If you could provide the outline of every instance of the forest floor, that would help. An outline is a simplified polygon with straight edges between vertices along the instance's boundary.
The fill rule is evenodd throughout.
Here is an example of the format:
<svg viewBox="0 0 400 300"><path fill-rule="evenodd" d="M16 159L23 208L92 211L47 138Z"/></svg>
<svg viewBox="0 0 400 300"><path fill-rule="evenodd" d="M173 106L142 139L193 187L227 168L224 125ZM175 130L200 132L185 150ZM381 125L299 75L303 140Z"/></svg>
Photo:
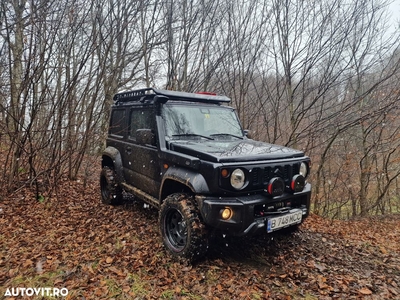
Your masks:
<svg viewBox="0 0 400 300"><path fill-rule="evenodd" d="M207 257L193 266L175 261L165 252L158 231L157 210L144 207L143 203L131 201L116 207L101 205L97 180L90 181L85 188L82 182L65 180L60 186L59 196L39 202L28 189L19 191L0 200L0 299L20 299L25 298L9 296L13 288L24 288L31 293L33 288L57 288L68 293L67 299L395 299L400 299L400 215L395 215L347 221L330 221L312 214L295 234L287 236L277 234L245 239L221 237L212 244ZM43 293L26 299L52 299Z"/></svg>

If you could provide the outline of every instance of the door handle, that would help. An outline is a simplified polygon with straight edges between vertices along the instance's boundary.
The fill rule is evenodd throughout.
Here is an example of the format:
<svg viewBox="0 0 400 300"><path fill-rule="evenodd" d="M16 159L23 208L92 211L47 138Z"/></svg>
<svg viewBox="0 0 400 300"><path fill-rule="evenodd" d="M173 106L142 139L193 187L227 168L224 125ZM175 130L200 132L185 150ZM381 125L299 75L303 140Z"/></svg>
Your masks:
<svg viewBox="0 0 400 300"><path fill-rule="evenodd" d="M127 149L125 149L127 153L131 153L132 152L132 148L129 146L127 147L125 148Z"/></svg>

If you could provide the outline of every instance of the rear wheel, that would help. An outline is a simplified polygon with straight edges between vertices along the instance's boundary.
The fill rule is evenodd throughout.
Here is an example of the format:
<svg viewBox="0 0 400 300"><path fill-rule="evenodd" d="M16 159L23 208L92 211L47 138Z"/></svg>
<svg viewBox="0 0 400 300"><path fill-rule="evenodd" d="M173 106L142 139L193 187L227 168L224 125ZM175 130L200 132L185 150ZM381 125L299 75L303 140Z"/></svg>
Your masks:
<svg viewBox="0 0 400 300"><path fill-rule="evenodd" d="M191 262L195 261L201 258L206 254L208 247L208 236L205 225L201 220L197 207L195 206L193 198L185 194L172 194L166 198L161 207L159 215L159 220L161 235L165 246L174 257L187 259Z"/></svg>
<svg viewBox="0 0 400 300"><path fill-rule="evenodd" d="M116 179L116 174L114 170L107 166L104 166L100 174L100 184L102 203L110 205L116 205L122 203L123 197L122 191L121 187L117 184Z"/></svg>

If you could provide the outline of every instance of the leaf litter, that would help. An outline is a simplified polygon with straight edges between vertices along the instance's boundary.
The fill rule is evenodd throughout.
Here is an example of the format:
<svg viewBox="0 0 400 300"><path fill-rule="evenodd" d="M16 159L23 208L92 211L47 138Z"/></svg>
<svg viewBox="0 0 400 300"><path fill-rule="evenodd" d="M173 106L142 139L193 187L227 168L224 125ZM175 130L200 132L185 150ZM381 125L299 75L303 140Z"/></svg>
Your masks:
<svg viewBox="0 0 400 300"><path fill-rule="evenodd" d="M123 205L114 207L101 204L97 182L93 180L84 187L81 182L64 181L58 194L63 196L58 198L54 195L41 203L35 200L34 193L28 189L5 198L0 204L0 296L4 295L6 289L14 287L56 287L69 289L68 299L299 299L400 299L400 215L394 215L345 221L334 221L311 215L295 234L290 235L278 234L248 238L235 238L218 235L211 240L208 257L196 264L191 265L173 260L164 249L158 232L157 211L127 197L127 201Z"/></svg>

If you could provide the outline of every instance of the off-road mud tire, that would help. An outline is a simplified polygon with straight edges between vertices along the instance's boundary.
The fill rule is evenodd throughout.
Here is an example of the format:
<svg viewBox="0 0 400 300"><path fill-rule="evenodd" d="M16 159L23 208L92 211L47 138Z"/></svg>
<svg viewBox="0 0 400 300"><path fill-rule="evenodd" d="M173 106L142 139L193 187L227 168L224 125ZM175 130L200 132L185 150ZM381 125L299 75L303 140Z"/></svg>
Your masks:
<svg viewBox="0 0 400 300"><path fill-rule="evenodd" d="M186 194L179 193L168 196L164 201L159 212L159 223L162 240L164 245L172 255L174 258L183 259L191 263L197 261L206 255L208 247L208 235L205 224L202 222L199 211L194 202L194 198Z"/></svg>
<svg viewBox="0 0 400 300"><path fill-rule="evenodd" d="M111 167L105 166L102 170L100 174L100 187L102 203L109 205L116 205L121 204L123 200L123 196L122 189L118 184L116 180L116 176L115 172Z"/></svg>

